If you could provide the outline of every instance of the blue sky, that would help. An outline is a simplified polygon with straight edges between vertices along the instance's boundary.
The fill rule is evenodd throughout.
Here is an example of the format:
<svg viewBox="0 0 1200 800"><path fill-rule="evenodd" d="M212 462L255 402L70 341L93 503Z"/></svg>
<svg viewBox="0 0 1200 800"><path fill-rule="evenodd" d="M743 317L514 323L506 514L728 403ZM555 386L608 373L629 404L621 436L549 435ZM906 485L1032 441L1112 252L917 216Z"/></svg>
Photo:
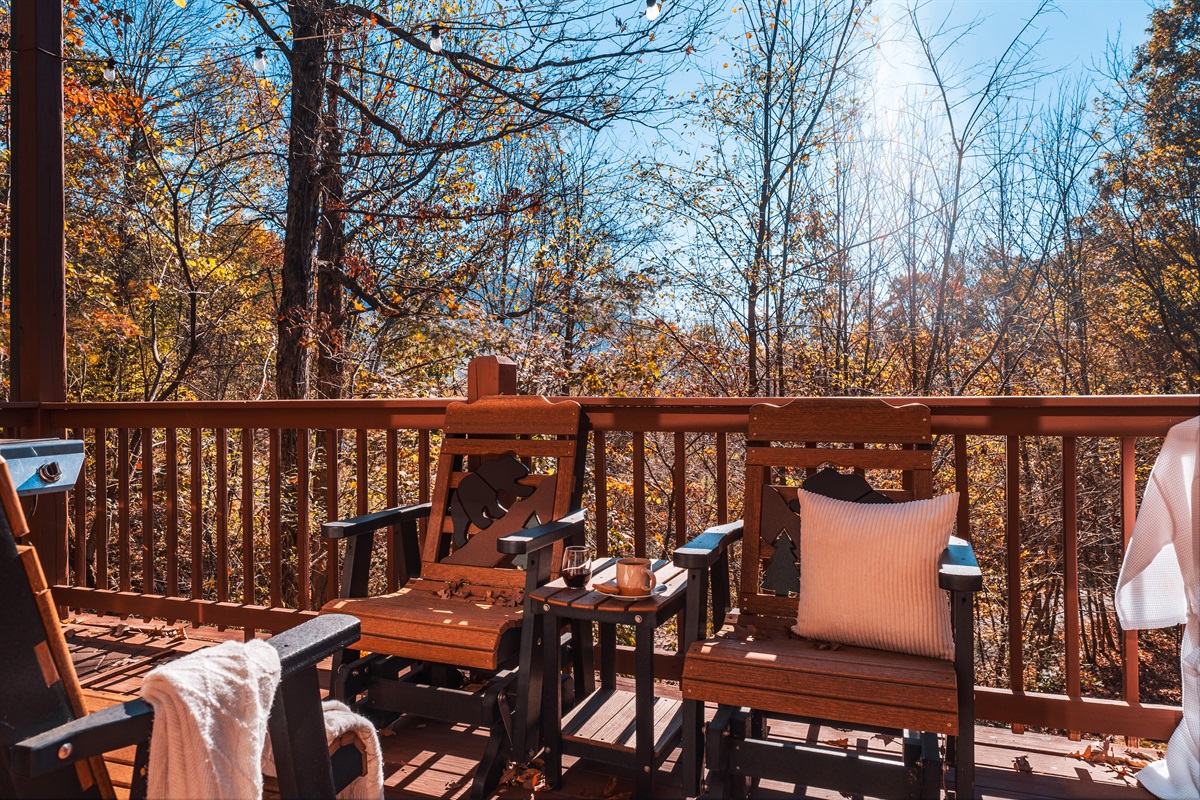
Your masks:
<svg viewBox="0 0 1200 800"><path fill-rule="evenodd" d="M1059 0L1056 11L1051 11L1043 17L1042 23L1046 36L1040 51L1049 69L1067 69L1088 67L1093 60L1102 58L1107 37L1115 39L1119 31L1123 46L1130 48L1144 40L1153 4L1144 0ZM1036 0L930 0L925 3L922 18L930 21L948 18L953 25L964 24L976 18L982 20L972 43L986 53L989 46L998 49L1006 44L1038 7ZM903 4L890 0L877 0L876 8Z"/></svg>

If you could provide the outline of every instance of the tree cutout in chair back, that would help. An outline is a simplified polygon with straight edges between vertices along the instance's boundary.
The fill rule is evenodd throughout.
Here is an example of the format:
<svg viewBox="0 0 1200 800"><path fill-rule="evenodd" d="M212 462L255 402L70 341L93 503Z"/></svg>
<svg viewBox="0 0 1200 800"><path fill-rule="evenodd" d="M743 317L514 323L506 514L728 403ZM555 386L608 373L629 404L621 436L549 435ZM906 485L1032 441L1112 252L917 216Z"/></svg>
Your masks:
<svg viewBox="0 0 1200 800"><path fill-rule="evenodd" d="M529 476L529 469L510 451L499 458L484 462L473 472L463 477L451 499L449 509L453 527L452 539L454 551L443 559L443 563L490 567L511 564L511 557L497 552L497 540L538 523L533 520L553 519L557 475L545 476L536 488L519 482ZM506 508L501 499L506 496L516 497L516 501ZM469 534L472 526L477 530L474 534Z"/></svg>
<svg viewBox="0 0 1200 800"><path fill-rule="evenodd" d="M763 572L762 589L774 591L775 595L786 597L799 593L799 568L795 546L789 534L785 530L776 539L774 552L767 567Z"/></svg>
<svg viewBox="0 0 1200 800"><path fill-rule="evenodd" d="M806 491L833 499L859 503L893 503L892 499L876 490L869 484L863 476L856 473L843 473L831 467L824 467L808 478L800 486ZM799 512L799 501L793 501L793 508Z"/></svg>
<svg viewBox="0 0 1200 800"><path fill-rule="evenodd" d="M784 597L799 590L799 569L796 559L796 547L800 534L800 521L797 514L777 488L765 484L762 488L761 514L759 527L761 540L760 551L764 559L771 559L761 575L760 588ZM790 550L790 554L781 552L781 550Z"/></svg>
<svg viewBox="0 0 1200 800"><path fill-rule="evenodd" d="M483 462L475 471L464 476L450 502L450 512L453 523L453 543L455 548L462 548L466 543L469 526L473 524L480 530L487 529L492 523L506 515L509 511L500 502L501 493L506 492L519 498L533 494L534 488L518 483L529 474L528 468L518 460L513 452L509 452L496 459Z"/></svg>

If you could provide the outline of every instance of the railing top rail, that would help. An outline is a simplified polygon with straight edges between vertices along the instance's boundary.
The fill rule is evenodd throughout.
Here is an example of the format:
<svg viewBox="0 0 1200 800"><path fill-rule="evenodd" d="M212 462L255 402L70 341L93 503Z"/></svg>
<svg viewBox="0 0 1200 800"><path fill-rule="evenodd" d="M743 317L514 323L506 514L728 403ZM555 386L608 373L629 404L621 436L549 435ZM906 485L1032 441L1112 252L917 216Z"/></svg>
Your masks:
<svg viewBox="0 0 1200 800"><path fill-rule="evenodd" d="M259 428L284 428L332 429L363 428L436 429L442 426L446 405L465 398L448 398L311 400L125 402L103 403L44 403L43 408L50 426L56 428L94 427Z"/></svg>
<svg viewBox="0 0 1200 800"><path fill-rule="evenodd" d="M1173 425L1200 413L1200 395L1124 395L1116 396L1058 397L1034 396L978 397L882 397L884 401L895 404L922 403L931 409L934 434L1086 436L1162 436ZM784 404L796 398L659 398L637 397L575 397L586 409L594 427L603 430L676 431L712 431L745 433L748 408L758 403Z"/></svg>
<svg viewBox="0 0 1200 800"><path fill-rule="evenodd" d="M441 426L446 404L460 398L391 399L132 402L106 403L42 403L0 403L0 423L20 425L35 414L42 413L51 428L93 427L322 428L374 428L435 429ZM1162 436L1170 426L1200 413L1200 395L1113 395L1109 396L881 397L890 403L923 403L931 409L935 434L1086 436ZM783 404L796 398L626 397L571 397L585 407L594 427L601 430L745 432L748 408L760 402Z"/></svg>

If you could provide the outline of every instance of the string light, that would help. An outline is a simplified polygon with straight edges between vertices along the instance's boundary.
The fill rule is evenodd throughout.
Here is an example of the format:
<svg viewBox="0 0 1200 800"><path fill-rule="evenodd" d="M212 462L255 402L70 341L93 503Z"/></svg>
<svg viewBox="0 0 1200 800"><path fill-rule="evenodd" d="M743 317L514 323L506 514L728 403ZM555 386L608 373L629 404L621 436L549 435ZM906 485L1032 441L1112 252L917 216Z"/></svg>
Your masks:
<svg viewBox="0 0 1200 800"><path fill-rule="evenodd" d="M267 62L264 49L260 46L255 48L254 57L252 64L252 68L256 72L262 73L266 71L267 67Z"/></svg>
<svg viewBox="0 0 1200 800"><path fill-rule="evenodd" d="M440 53L442 49L442 44L443 44L440 25L435 24L430 27L430 39L429 44L430 50L434 53Z"/></svg>
<svg viewBox="0 0 1200 800"><path fill-rule="evenodd" d="M109 58L105 63L102 75L105 81L110 82L114 81L116 77L116 64L115 59Z"/></svg>
<svg viewBox="0 0 1200 800"><path fill-rule="evenodd" d="M652 22L658 19L661 12L661 0L646 0L646 18Z"/></svg>

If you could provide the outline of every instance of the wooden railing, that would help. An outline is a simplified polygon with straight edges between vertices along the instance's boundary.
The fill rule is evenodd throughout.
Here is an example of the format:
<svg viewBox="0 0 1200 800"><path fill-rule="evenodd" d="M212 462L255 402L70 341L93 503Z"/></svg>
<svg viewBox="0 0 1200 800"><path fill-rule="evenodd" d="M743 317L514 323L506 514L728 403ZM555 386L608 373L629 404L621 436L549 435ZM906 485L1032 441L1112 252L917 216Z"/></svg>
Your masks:
<svg viewBox="0 0 1200 800"><path fill-rule="evenodd" d="M68 533L45 546L64 546L54 592L57 601L77 609L281 631L312 614L315 604L338 591L337 557L318 538L322 521L428 498L431 463L447 399L389 400L0 405L0 426L27 432L35 419L42 431L60 430L86 441L89 458L66 512ZM1021 625L996 625L980 616L977 637L997 658L994 684L977 689L978 717L1005 723L1166 739L1181 716L1177 704L1141 702L1137 632L1120 633L1120 694L1094 690L1081 645L1081 552L1093 553L1098 535L1116 563L1132 528L1138 488L1168 427L1197 413L1196 395L1074 398L892 398L892 402L923 402L932 410L941 489L960 491L959 529L1003 548L1001 553L981 552L995 612ZM587 501L597 552L665 553L708 526L740 515L741 456L749 407L764 398L573 398L585 405L593 430ZM1054 508L1053 537L1062 554L1047 574L1062 587L1063 607L1048 623L1061 643L1059 693L1031 691L1042 682L1027 663L1031 610L1023 604L1022 569L1035 556L1022 546L1035 531L1043 544L1047 508ZM1079 464L1086 463L1089 503L1116 507L1111 532L1097 531L1092 510L1083 518ZM379 588L395 587L392 553L378 564ZM1052 469L1054 476L1030 495L1030 471ZM677 674L679 655L662 654L663 674ZM284 563L309 565L286 573ZM1083 519L1089 543L1080 544Z"/></svg>

